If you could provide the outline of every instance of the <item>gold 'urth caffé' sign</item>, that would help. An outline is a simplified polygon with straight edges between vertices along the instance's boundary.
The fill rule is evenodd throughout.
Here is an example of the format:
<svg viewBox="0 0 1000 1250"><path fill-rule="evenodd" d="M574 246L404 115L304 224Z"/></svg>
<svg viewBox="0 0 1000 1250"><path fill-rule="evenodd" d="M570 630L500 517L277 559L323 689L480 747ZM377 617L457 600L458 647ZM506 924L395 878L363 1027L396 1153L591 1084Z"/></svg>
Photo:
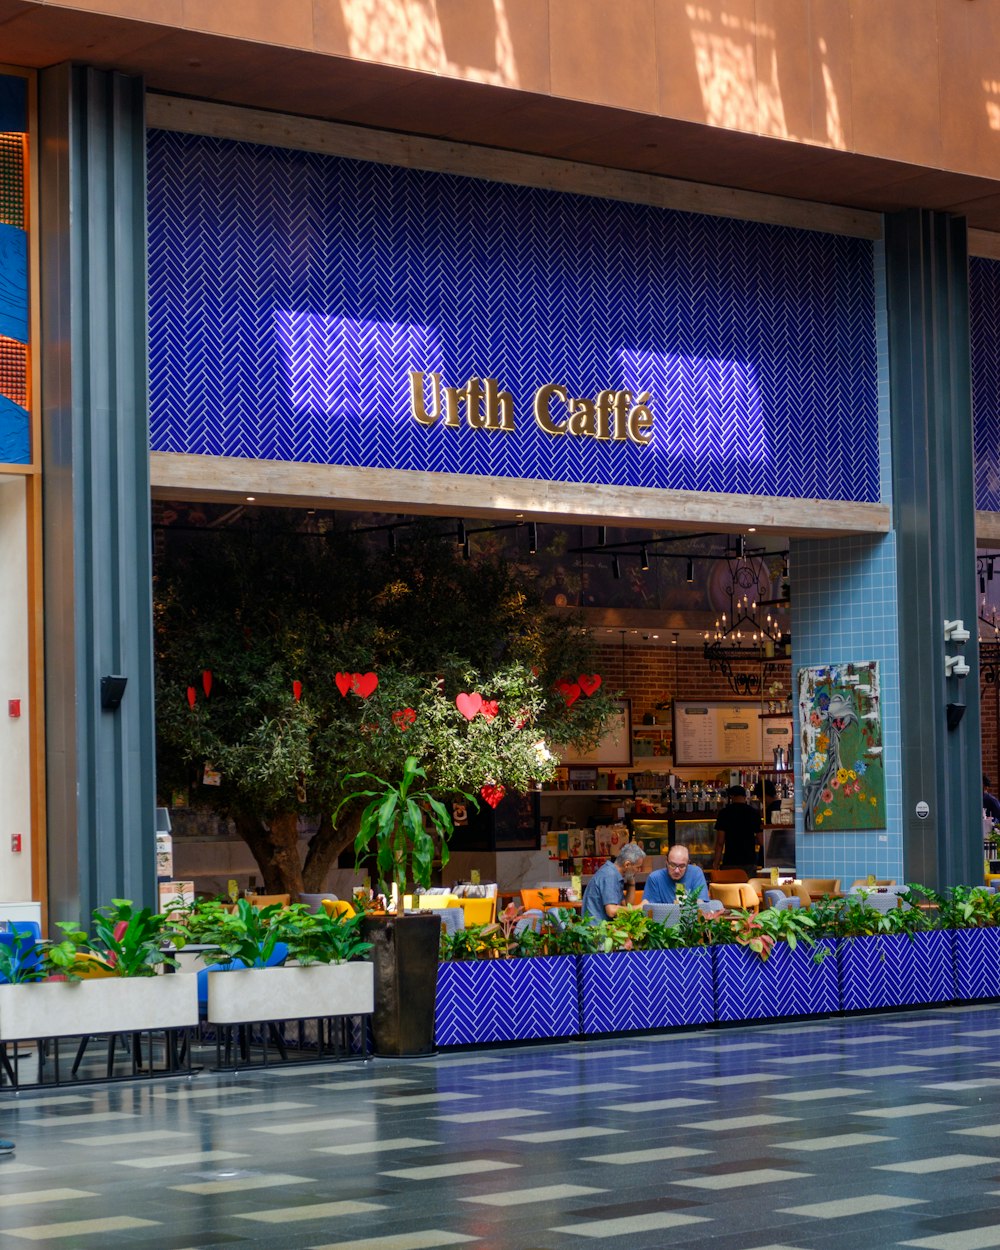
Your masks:
<svg viewBox="0 0 1000 1250"><path fill-rule="evenodd" d="M547 382L535 391L533 405L534 420L541 430L552 436L568 435L593 438L603 441L629 441L647 446L651 442L653 418L648 391L635 396L628 390L602 390L593 398L570 397L566 386ZM472 377L461 387L442 385L440 373L410 372L412 416L422 425L432 426L439 421L446 427L458 428L464 422L469 428L513 432L515 417L513 395L501 388L497 379ZM430 382L429 404L426 383L428 378Z"/></svg>

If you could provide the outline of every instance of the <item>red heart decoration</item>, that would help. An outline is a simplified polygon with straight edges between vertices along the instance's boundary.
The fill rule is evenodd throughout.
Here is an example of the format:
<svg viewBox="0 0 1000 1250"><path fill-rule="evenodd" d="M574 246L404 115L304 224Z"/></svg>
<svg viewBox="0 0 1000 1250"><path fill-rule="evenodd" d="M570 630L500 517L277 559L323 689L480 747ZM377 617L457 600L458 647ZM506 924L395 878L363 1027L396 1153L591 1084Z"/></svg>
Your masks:
<svg viewBox="0 0 1000 1250"><path fill-rule="evenodd" d="M567 707L571 707L579 698L581 694L581 688L577 683L568 681L565 679L560 679L556 684L556 688L564 697Z"/></svg>
<svg viewBox="0 0 1000 1250"><path fill-rule="evenodd" d="M468 720L472 721L480 711L483 705L482 695L477 692L469 693L462 692L455 698L456 705L461 714Z"/></svg>
<svg viewBox="0 0 1000 1250"><path fill-rule="evenodd" d="M485 784L480 789L480 793L483 798L491 807L495 809L505 796L505 787L502 785Z"/></svg>
<svg viewBox="0 0 1000 1250"><path fill-rule="evenodd" d="M293 680L292 685L293 696L296 702L300 700L302 692L302 683L298 680Z"/></svg>
<svg viewBox="0 0 1000 1250"><path fill-rule="evenodd" d="M194 686L189 686L187 689L187 699L189 706L193 709L196 702L196 690Z"/></svg>
<svg viewBox="0 0 1000 1250"><path fill-rule="evenodd" d="M350 691L352 687L354 679L354 675L346 672L337 672L335 676L335 683L342 696L346 697Z"/></svg>
<svg viewBox="0 0 1000 1250"><path fill-rule="evenodd" d="M213 676L211 671L206 669L202 673L202 685L206 698L209 697L211 691Z"/></svg>
<svg viewBox="0 0 1000 1250"><path fill-rule="evenodd" d="M390 715L393 722L401 732L405 732L409 726L415 722L416 714L414 709L407 707L407 708L395 711Z"/></svg>
<svg viewBox="0 0 1000 1250"><path fill-rule="evenodd" d="M600 687L602 683L602 677L598 674L589 675L582 674L577 677L577 682L584 693L588 697L594 694Z"/></svg>
<svg viewBox="0 0 1000 1250"><path fill-rule="evenodd" d="M365 674L352 673L352 684L354 692L361 698L366 699L374 692L378 685L378 677L373 671Z"/></svg>
<svg viewBox="0 0 1000 1250"><path fill-rule="evenodd" d="M481 708L481 713L487 721L491 721L497 716L499 709L498 701L489 701L483 700Z"/></svg>

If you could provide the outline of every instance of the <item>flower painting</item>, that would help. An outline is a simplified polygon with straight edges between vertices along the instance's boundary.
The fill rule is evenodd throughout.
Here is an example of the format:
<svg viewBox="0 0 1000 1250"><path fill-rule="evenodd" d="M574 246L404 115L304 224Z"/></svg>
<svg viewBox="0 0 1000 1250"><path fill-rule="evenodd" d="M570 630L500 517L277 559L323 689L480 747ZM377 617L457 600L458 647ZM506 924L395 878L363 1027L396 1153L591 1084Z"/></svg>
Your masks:
<svg viewBox="0 0 1000 1250"><path fill-rule="evenodd" d="M869 830L885 828L885 793L878 661L800 668L798 672L798 691L804 827L806 832Z"/></svg>

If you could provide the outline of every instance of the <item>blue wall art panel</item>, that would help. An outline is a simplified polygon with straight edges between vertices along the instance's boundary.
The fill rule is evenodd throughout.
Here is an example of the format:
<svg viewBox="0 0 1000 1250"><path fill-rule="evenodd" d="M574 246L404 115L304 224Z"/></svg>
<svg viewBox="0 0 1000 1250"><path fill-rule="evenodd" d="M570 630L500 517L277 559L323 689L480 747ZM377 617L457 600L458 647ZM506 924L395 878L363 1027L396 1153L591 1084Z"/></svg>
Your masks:
<svg viewBox="0 0 1000 1250"><path fill-rule="evenodd" d="M872 243L862 240L178 133L149 132L149 249L152 448L161 451L581 482L872 502L879 499L877 360ZM455 390L453 423L438 417L431 375ZM488 378L495 382L493 399L458 389ZM423 376L415 393L410 372Z"/></svg>
<svg viewBox="0 0 1000 1250"><path fill-rule="evenodd" d="M970 303L975 466L975 492L977 509L1000 512L1000 261L974 257L970 261Z"/></svg>

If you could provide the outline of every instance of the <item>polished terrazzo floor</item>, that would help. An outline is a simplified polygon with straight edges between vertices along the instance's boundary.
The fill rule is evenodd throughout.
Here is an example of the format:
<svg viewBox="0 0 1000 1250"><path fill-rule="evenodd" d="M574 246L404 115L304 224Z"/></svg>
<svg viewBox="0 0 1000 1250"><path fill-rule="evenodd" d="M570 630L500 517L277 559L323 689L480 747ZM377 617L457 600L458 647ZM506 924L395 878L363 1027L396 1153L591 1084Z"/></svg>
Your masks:
<svg viewBox="0 0 1000 1250"><path fill-rule="evenodd" d="M378 1060L160 1080L149 1083L0 1094L0 1135L16 1138L16 1154L0 1159L0 1245L80 1248L323 1247L358 1250L419 1250L468 1244L490 1250L554 1250L574 1246L732 1250L833 1250L901 1246L970 1250L1000 1246L1000 1007L983 1006L447 1055L420 1061Z"/></svg>

